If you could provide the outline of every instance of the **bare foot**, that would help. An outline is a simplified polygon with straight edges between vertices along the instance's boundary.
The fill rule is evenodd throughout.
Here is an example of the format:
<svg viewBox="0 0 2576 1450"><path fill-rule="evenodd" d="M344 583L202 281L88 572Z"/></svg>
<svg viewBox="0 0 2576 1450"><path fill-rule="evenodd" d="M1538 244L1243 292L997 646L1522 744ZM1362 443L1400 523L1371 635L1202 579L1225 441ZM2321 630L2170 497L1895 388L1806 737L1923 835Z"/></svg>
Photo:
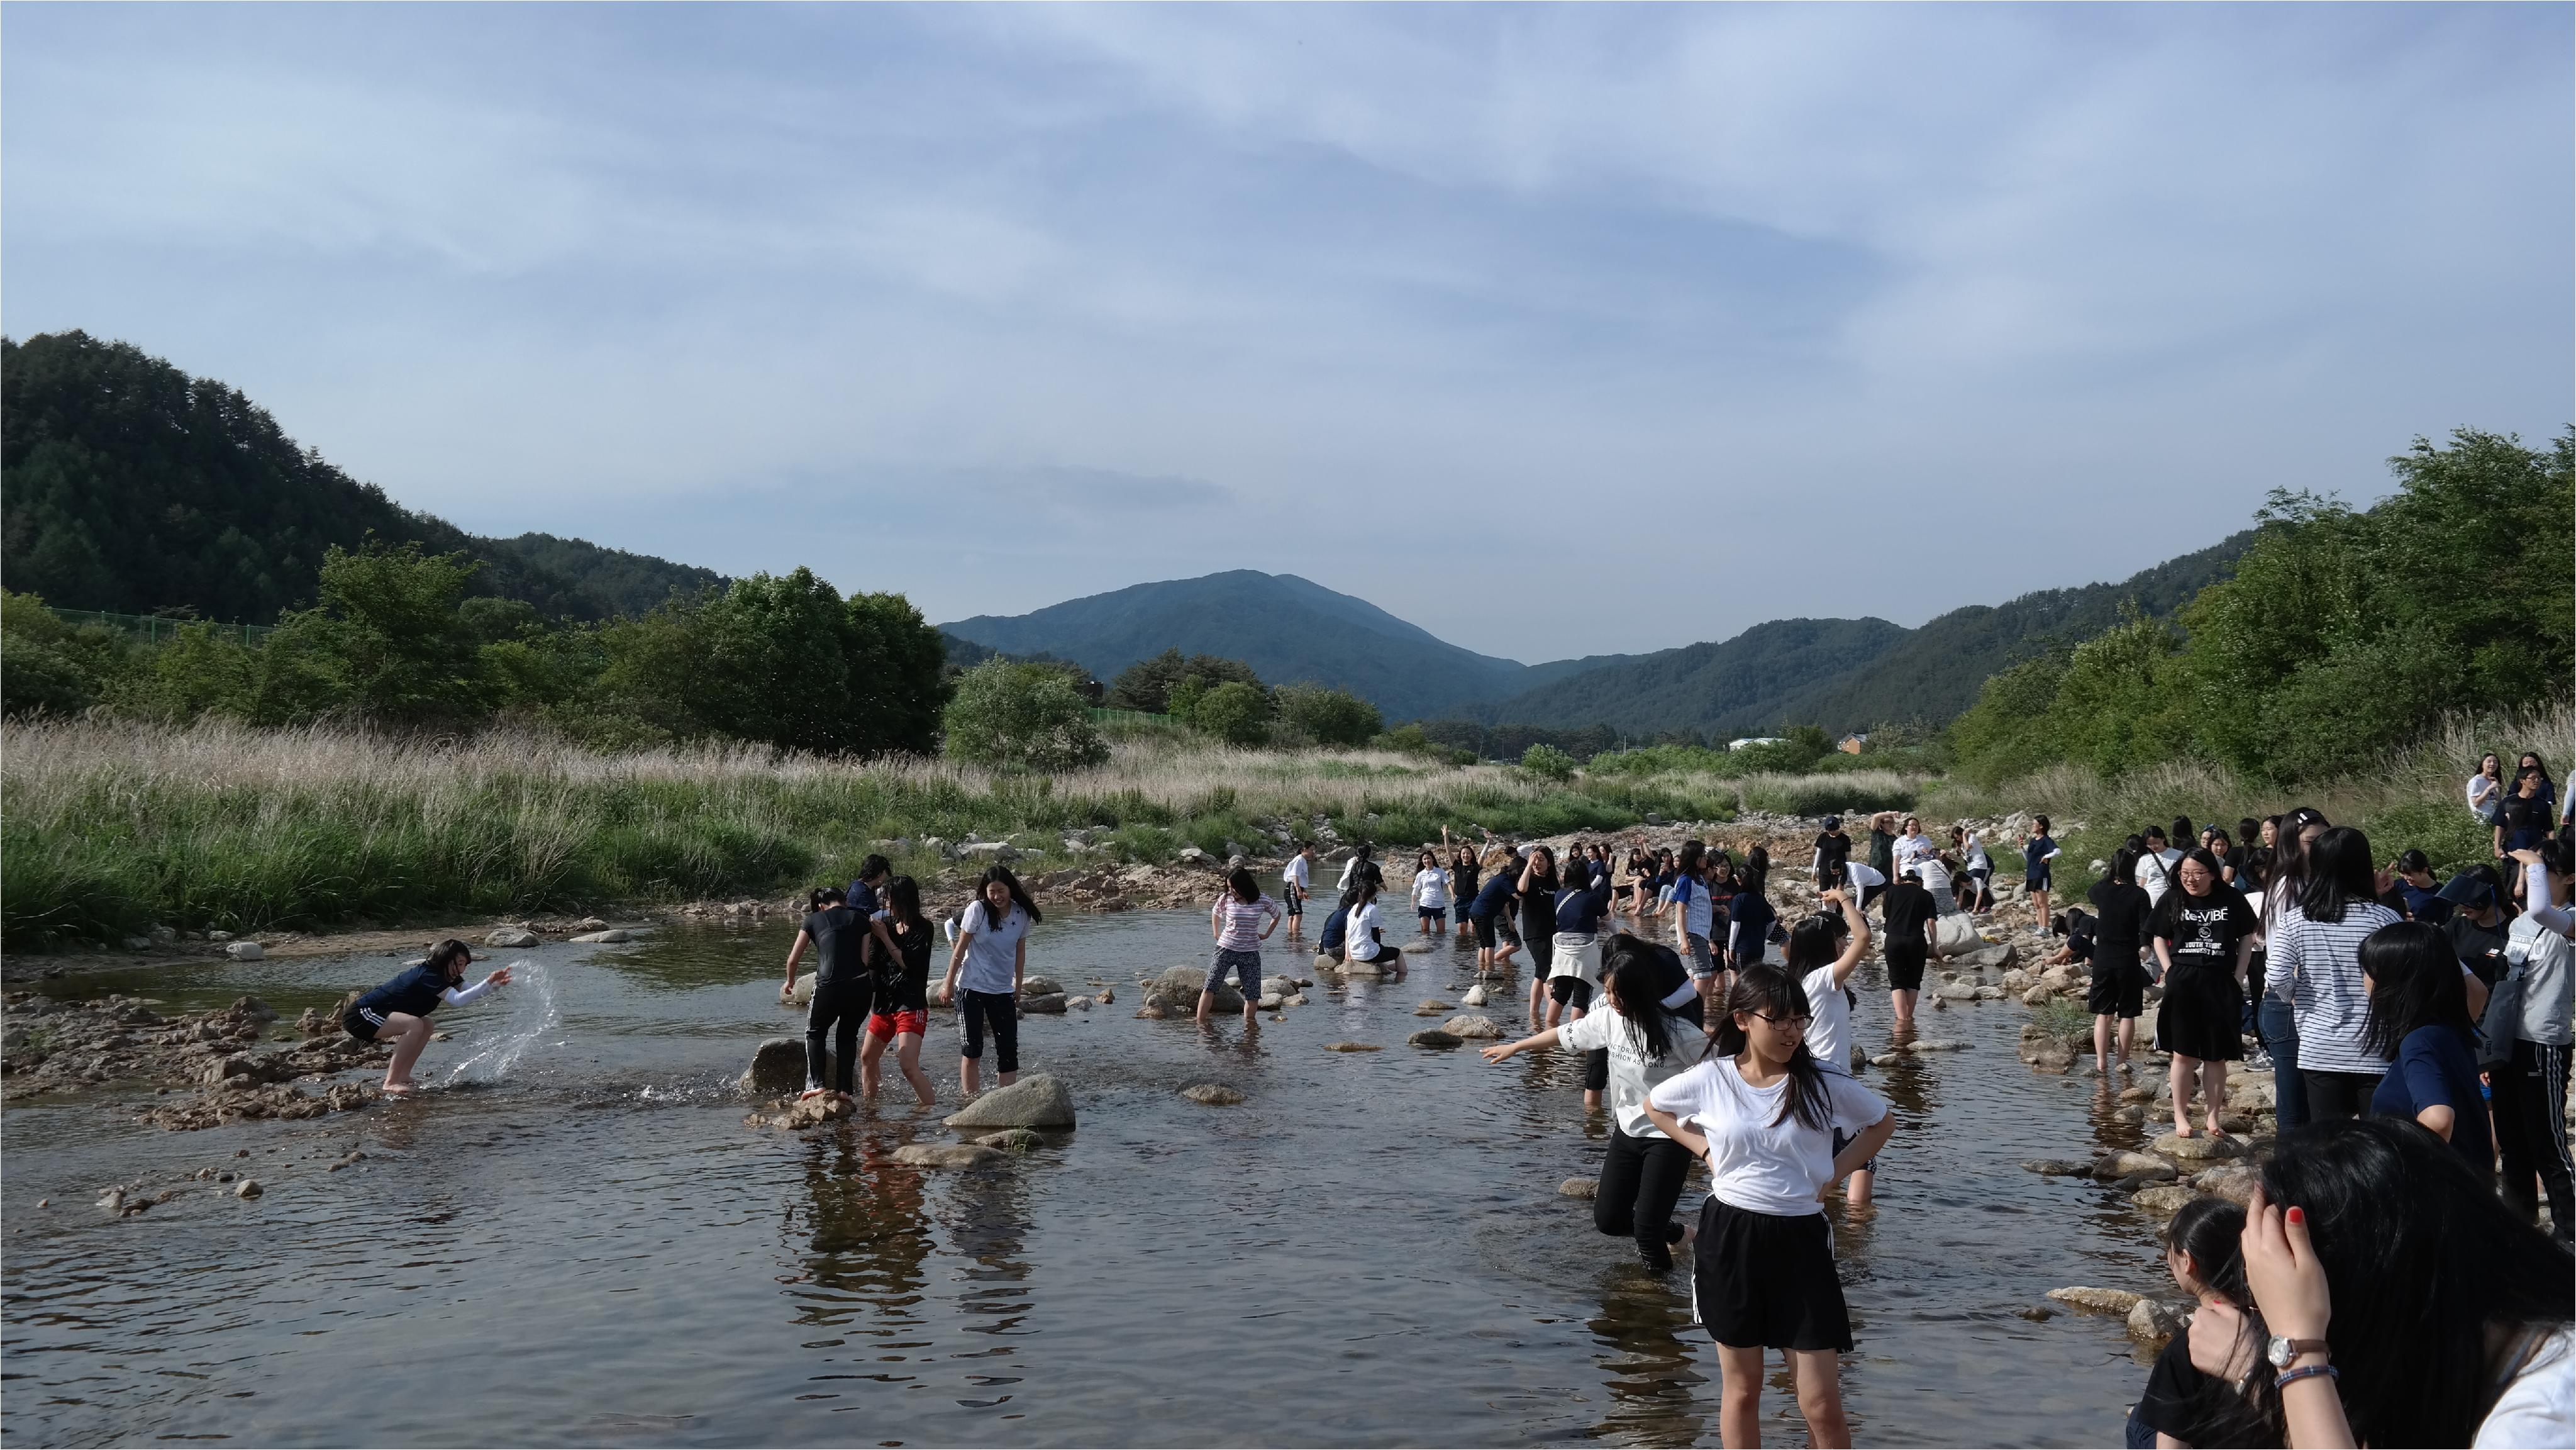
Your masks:
<svg viewBox="0 0 2576 1450"><path fill-rule="evenodd" d="M2196 1136L2195 1131L2191 1124L2186 1121L2177 1121L2176 1126L2176 1136L2183 1139L2190 1139Z"/></svg>
<svg viewBox="0 0 2576 1450"><path fill-rule="evenodd" d="M2213 1138L2226 1139L2231 1136L2213 1119L2206 1124L2206 1130Z"/></svg>
<svg viewBox="0 0 2576 1450"><path fill-rule="evenodd" d="M403 1097L415 1095L420 1091L419 1085L410 1079L400 1082L387 1082L381 1085L381 1090L386 1096Z"/></svg>
<svg viewBox="0 0 2576 1450"><path fill-rule="evenodd" d="M826 1095L826 1090L819 1087L805 1089L799 1096L799 1101L809 1100Z"/></svg>

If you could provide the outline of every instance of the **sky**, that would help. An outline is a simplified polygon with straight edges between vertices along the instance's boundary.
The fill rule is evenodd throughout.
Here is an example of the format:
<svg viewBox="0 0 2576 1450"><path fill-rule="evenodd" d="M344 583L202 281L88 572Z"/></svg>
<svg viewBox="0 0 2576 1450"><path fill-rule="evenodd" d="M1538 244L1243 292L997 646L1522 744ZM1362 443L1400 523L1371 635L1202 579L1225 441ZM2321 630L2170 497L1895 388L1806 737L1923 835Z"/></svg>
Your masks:
<svg viewBox="0 0 2576 1450"><path fill-rule="evenodd" d="M1302 574L1483 652L1531 661L1721 639L1768 617L1875 614L1909 626L1956 606L2125 575L2238 530L2275 486L2377 497L2410 439L2472 426L2546 441L2576 417L2576 12L2566 5L1986 6L16 6L0 14L0 325L12 338L79 327L237 386L348 473L477 533L557 532L742 574L807 565L845 589L900 589L939 621L1237 567Z"/></svg>

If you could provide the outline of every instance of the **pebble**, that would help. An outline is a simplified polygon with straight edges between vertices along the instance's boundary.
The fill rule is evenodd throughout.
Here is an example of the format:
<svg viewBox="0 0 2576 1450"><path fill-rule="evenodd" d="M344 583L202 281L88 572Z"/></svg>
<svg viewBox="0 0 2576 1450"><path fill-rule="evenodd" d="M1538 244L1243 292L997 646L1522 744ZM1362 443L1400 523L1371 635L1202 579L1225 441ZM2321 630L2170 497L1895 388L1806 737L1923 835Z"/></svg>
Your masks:
<svg viewBox="0 0 2576 1450"><path fill-rule="evenodd" d="M894 1161L911 1166L938 1169L971 1169L1005 1161L1005 1154L996 1148L977 1143L964 1144L909 1144L898 1148L892 1156Z"/></svg>
<svg viewBox="0 0 2576 1450"><path fill-rule="evenodd" d="M1586 1177L1571 1177L1558 1184L1557 1193L1561 1196L1585 1200L1595 1199L1598 1191L1598 1179Z"/></svg>
<svg viewBox="0 0 2576 1450"><path fill-rule="evenodd" d="M1325 1051L1344 1053L1357 1053L1376 1052L1382 1050L1381 1045L1352 1042L1339 1042L1325 1045Z"/></svg>
<svg viewBox="0 0 2576 1450"><path fill-rule="evenodd" d="M2024 1160L2021 1165L2025 1170L2047 1176L2087 1176L2093 1171L2091 1163L2081 1160L2054 1159Z"/></svg>
<svg viewBox="0 0 2576 1450"><path fill-rule="evenodd" d="M1239 1090L1227 1085L1212 1083L1200 1083L1182 1090L1181 1096L1200 1104L1208 1106L1229 1106L1245 1102L1245 1095Z"/></svg>
<svg viewBox="0 0 2576 1450"><path fill-rule="evenodd" d="M1463 1039L1456 1034L1441 1029L1425 1029L1411 1034L1407 1039L1408 1044L1427 1049L1450 1049L1462 1045Z"/></svg>
<svg viewBox="0 0 2576 1450"><path fill-rule="evenodd" d="M237 1198L245 1200L255 1199L263 1195L264 1189L256 1179L243 1178L236 1186L234 1191Z"/></svg>

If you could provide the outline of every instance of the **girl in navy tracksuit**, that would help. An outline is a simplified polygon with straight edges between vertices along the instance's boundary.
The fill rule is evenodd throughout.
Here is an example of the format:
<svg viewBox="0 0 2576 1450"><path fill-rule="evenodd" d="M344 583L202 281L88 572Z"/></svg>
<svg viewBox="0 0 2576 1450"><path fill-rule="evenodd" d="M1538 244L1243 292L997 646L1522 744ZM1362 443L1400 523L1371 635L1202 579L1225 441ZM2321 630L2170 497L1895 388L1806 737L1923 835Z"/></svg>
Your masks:
<svg viewBox="0 0 2576 1450"><path fill-rule="evenodd" d="M359 1042L389 1042L395 1049L381 1088L387 1095L402 1096L419 1090L410 1073L432 1032L428 1015L443 1003L466 1005L512 979L509 967L497 969L481 983L467 989L458 986L472 957L468 944L453 938L440 941L425 960L360 997L343 1016L343 1026Z"/></svg>

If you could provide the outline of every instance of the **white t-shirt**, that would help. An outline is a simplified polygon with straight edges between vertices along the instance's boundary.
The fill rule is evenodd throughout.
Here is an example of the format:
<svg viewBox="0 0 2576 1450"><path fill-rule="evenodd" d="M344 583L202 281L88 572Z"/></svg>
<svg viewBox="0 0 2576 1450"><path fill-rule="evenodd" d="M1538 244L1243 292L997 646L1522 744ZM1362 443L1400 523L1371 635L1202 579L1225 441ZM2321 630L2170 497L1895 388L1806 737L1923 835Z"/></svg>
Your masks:
<svg viewBox="0 0 2576 1450"><path fill-rule="evenodd" d="M2517 1447L2565 1446L2576 1443L2576 1332L2563 1325L2541 1343L2478 1427L2471 1443L2480 1450L2513 1450Z"/></svg>
<svg viewBox="0 0 2576 1450"><path fill-rule="evenodd" d="M1347 921L1345 953L1348 959L1363 961L1375 960L1382 950L1373 932L1380 925L1377 903L1372 900L1352 909Z"/></svg>
<svg viewBox="0 0 2576 1450"><path fill-rule="evenodd" d="M2489 778L2482 771L2467 780L2464 789L2469 808L2479 820L2491 823L2503 796L2504 784L2502 780Z"/></svg>
<svg viewBox="0 0 2576 1450"><path fill-rule="evenodd" d="M1892 853L1897 875L1900 879L1908 869L1913 869L1918 862L1938 855L1938 849L1928 836L1910 835L1897 838Z"/></svg>
<svg viewBox="0 0 2576 1450"><path fill-rule="evenodd" d="M1609 1101L1620 1131L1632 1138L1665 1138L1646 1115L1644 1105L1651 1089L1698 1062L1707 1040L1699 1027L1688 1020L1666 1014L1670 1050L1664 1059L1651 1063L1645 1059L1642 1036L1619 1011L1601 1004L1585 1016L1557 1028L1560 1045L1574 1051L1609 1050Z"/></svg>
<svg viewBox="0 0 2576 1450"><path fill-rule="evenodd" d="M1927 854L1919 859L1913 866L1925 890L1936 892L1947 890L1951 884L1950 874L1936 854Z"/></svg>
<svg viewBox="0 0 2576 1450"><path fill-rule="evenodd" d="M1864 889L1887 885L1887 878L1865 862L1846 862L1845 870L1849 884L1855 888Z"/></svg>
<svg viewBox="0 0 2576 1450"><path fill-rule="evenodd" d="M1413 897L1417 908L1425 910L1443 910L1449 903L1449 886L1446 872L1437 868L1427 868L1418 872L1413 882Z"/></svg>
<svg viewBox="0 0 2576 1450"><path fill-rule="evenodd" d="M1284 879L1287 884L1293 886L1302 894L1309 891L1311 882L1310 867L1308 860L1302 853L1290 858L1284 870Z"/></svg>
<svg viewBox="0 0 2576 1450"><path fill-rule="evenodd" d="M2148 893L2152 906L2159 902L2169 887L2173 865L2181 859L2182 853L2169 847L2166 851L2148 853L2141 856L2135 867L2135 880L2137 885Z"/></svg>
<svg viewBox="0 0 2576 1450"><path fill-rule="evenodd" d="M1819 1061L1841 1067L1848 1065L1849 1057L1851 1003L1843 988L1833 981L1833 968L1829 965L1810 972L1802 982L1813 1016L1804 1038L1810 1051Z"/></svg>
<svg viewBox="0 0 2576 1450"><path fill-rule="evenodd" d="M1005 918L997 927L988 923L988 903L979 899L968 906L961 920L961 930L971 935L961 973L960 984L965 990L993 993L1014 993L1017 946L1028 934L1030 923L1027 913L1014 904Z"/></svg>
<svg viewBox="0 0 2576 1450"><path fill-rule="evenodd" d="M1822 1212L1819 1194L1832 1182L1832 1128L1852 1135L1885 1119L1888 1104L1835 1064L1817 1063L1830 1103L1829 1127L1809 1128L1786 1110L1787 1076L1765 1090L1746 1085L1733 1058L1720 1058L1700 1063L1653 1088L1648 1096L1655 1107L1693 1125L1708 1138L1713 1196L1741 1210L1793 1218Z"/></svg>

